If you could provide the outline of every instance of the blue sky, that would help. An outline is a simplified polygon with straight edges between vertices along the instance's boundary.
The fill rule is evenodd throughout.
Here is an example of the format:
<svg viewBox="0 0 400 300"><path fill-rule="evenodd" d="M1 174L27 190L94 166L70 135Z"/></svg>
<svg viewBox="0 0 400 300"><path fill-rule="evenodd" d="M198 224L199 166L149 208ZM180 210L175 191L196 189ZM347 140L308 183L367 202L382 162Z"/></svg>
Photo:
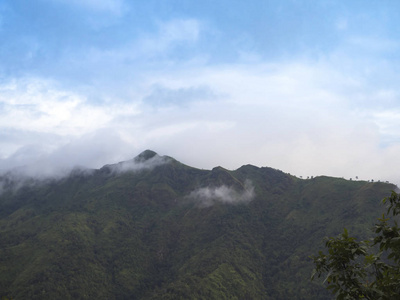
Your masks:
<svg viewBox="0 0 400 300"><path fill-rule="evenodd" d="M396 1L288 1L195 1L55 0L2 0L0 7L0 169L5 170L19 166L30 166L32 172L51 174L78 165L97 168L105 164L129 159L146 149L152 149L160 154L172 156L185 163L200 168L210 168L219 165L232 170L248 163L260 166L270 166L302 177L324 175L351 178L383 180L400 183L398 168L400 164L400 71L400 4Z"/></svg>

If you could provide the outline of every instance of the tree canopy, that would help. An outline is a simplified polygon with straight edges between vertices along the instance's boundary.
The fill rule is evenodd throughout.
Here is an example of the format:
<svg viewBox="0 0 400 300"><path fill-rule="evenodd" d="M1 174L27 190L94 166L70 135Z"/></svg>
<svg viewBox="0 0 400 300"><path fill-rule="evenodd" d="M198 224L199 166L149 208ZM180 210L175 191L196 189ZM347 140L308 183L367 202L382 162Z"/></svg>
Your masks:
<svg viewBox="0 0 400 300"><path fill-rule="evenodd" d="M396 216L400 215L400 195L393 191L391 196L383 199L383 203L387 205L387 213L382 215L373 229L375 236L369 240L359 241L354 237L351 237L345 228L342 234L336 237L327 238L325 245L327 249L327 254L320 250L318 255L312 257L314 261L315 267L312 275L312 279L325 275L323 282L328 290L335 294L337 299L398 299L400 292L400 230L396 221Z"/></svg>

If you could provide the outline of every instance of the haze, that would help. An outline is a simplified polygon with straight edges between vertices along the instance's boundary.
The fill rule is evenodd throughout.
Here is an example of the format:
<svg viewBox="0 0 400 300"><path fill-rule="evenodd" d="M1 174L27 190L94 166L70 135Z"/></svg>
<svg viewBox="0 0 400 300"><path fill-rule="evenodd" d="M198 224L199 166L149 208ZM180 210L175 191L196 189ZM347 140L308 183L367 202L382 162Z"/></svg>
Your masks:
<svg viewBox="0 0 400 300"><path fill-rule="evenodd" d="M272 167L302 177L323 175L400 183L398 171L400 147L399 27L400 2L392 1L209 1L39 0L35 1L3 0L0 6L0 169L6 170L20 166L35 165L39 171L66 169L79 165L92 168L132 158L147 148L197 168L211 168L219 165L233 170L244 164Z"/></svg>

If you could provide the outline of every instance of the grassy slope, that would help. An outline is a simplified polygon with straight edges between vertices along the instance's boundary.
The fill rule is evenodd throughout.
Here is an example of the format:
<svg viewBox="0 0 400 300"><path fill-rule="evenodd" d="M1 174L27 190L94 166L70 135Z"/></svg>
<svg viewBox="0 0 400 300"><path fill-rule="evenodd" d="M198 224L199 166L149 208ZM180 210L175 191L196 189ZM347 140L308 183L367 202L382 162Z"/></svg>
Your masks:
<svg viewBox="0 0 400 300"><path fill-rule="evenodd" d="M312 267L309 257L321 248L323 236L339 234L344 226L353 234L363 237L381 211L380 200L389 194L393 186L381 183L353 182L335 178L319 177L308 180L301 180L269 168L257 168L249 165L232 172L217 167L211 171L194 169L174 161L154 169L115 175L102 168L89 176L76 174L62 181L23 188L16 192L0 195L0 296L6 295L21 299L208 299L322 299L327 295L319 284L308 282ZM218 203L208 207L199 207L186 196L196 188L211 185L218 186L223 184L241 189L246 179L251 179L255 189L255 198L250 203L233 205Z"/></svg>

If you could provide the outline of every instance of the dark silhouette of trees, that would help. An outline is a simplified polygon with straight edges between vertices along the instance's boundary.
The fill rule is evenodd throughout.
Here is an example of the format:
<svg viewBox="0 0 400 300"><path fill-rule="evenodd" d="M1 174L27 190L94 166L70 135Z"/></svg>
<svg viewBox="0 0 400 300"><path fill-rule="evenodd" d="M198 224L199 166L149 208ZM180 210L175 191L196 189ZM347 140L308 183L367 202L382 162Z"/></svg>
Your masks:
<svg viewBox="0 0 400 300"><path fill-rule="evenodd" d="M336 299L369 299L373 300L380 299L398 299L400 292L400 229L395 219L400 213L400 195L392 191L391 196L383 200L383 203L387 204L387 216L392 215L392 220L383 215L378 221L374 228L375 237L365 241L358 241L353 237L350 236L345 228L344 233L336 237L328 238L325 245L327 249L327 253L320 251L318 255L312 257L315 265L315 269L312 275L312 280L316 276L318 277L325 276L323 283L327 286L326 288L336 295Z"/></svg>

